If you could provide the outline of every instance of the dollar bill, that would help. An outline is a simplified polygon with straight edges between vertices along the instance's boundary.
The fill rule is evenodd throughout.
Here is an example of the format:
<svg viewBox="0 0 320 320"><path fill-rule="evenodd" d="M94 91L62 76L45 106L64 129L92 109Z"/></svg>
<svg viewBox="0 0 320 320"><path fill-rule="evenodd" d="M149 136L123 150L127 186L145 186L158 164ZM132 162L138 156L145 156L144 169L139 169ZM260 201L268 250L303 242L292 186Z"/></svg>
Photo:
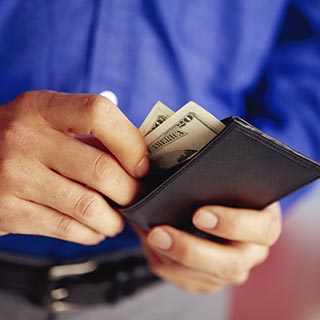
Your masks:
<svg viewBox="0 0 320 320"><path fill-rule="evenodd" d="M159 126L145 136L145 139L150 157L151 166L154 171L159 170L168 169L180 164L194 156L197 153L225 127L224 124L196 103L191 101L180 109Z"/></svg>
<svg viewBox="0 0 320 320"><path fill-rule="evenodd" d="M155 129L175 113L174 111L170 109L170 108L160 101L158 101L154 106L147 116L142 124L139 129L140 133L144 136L148 135L151 132Z"/></svg>

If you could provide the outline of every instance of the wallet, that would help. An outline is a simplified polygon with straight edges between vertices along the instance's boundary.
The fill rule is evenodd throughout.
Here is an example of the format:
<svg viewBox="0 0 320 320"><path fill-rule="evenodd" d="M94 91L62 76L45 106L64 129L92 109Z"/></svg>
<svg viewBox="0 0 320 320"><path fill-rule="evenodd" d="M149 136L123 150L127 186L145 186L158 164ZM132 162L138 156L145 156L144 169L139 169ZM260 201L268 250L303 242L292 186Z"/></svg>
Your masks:
<svg viewBox="0 0 320 320"><path fill-rule="evenodd" d="M118 208L122 214L145 231L154 226L162 224L168 224L183 230L196 231L192 224L192 214L198 207L211 204L254 209L261 209L320 177L320 164L314 161L264 133L239 117L233 116L222 121L226 126L223 130L192 158L178 167L173 168L159 174L149 175L142 180L143 188L142 196L132 205Z"/></svg>

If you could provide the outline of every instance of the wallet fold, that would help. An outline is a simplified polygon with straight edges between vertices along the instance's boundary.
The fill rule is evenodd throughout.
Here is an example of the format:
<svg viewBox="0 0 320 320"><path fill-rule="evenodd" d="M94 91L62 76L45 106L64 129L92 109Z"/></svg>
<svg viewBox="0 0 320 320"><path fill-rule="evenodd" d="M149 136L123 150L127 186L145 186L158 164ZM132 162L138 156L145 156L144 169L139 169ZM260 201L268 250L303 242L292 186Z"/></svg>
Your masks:
<svg viewBox="0 0 320 320"><path fill-rule="evenodd" d="M142 182L145 191L140 199L130 206L118 208L128 219L144 230L159 224L168 224L184 230L190 229L192 216L195 209L203 205L208 205L212 204L255 209L261 209L273 202L278 200L320 177L320 164L310 159L259 130L239 117L231 117L224 120L226 127L197 154L187 162L180 166L163 173L146 177Z"/></svg>

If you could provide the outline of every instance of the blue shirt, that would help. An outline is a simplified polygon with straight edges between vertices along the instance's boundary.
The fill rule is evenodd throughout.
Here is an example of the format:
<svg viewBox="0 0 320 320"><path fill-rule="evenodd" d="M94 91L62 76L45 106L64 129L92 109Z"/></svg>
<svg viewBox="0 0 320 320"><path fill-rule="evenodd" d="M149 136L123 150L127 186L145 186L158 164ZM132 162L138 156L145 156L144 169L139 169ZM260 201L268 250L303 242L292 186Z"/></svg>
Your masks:
<svg viewBox="0 0 320 320"><path fill-rule="evenodd" d="M32 0L1 0L0 5L0 104L10 101L25 90L46 89L77 93L81 92L96 93L106 90L114 91L119 99L119 105L134 124L139 125L158 98L176 110L190 99L198 102L219 118L240 115L260 128L296 149L315 159L319 159L320 141L319 133L320 113L320 1L304 0L289 1L283 0L235 0L231 1L221 0L100 0L54 1ZM128 227L126 232L97 246L87 247L55 239L35 236L10 235L0 238L0 250L12 251L37 256L48 256L56 259L87 256L103 251L108 252L139 244L137 240Z"/></svg>

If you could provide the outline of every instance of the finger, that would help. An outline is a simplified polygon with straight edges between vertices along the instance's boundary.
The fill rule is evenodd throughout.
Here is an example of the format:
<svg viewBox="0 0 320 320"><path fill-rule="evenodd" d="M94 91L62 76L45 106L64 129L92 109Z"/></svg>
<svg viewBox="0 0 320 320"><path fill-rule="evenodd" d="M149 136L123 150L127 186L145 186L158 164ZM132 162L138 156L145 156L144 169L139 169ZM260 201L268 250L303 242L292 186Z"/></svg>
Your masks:
<svg viewBox="0 0 320 320"><path fill-rule="evenodd" d="M131 175L139 178L145 175L149 168L149 162L146 156L147 152L143 138L138 130L114 104L109 100L99 95L85 94L73 94L59 93L51 91L36 91L27 93L19 97L19 103L36 104L37 110L43 118L49 125L58 130L67 133L86 135L92 134L105 145L108 150L117 158L122 165Z"/></svg>
<svg viewBox="0 0 320 320"><path fill-rule="evenodd" d="M275 203L259 211L255 210L232 208L220 206L205 206L196 211L193 217L193 223L197 228L210 234L231 240L256 243L259 244L269 246L273 245L279 237L281 232L281 211L278 203Z"/></svg>
<svg viewBox="0 0 320 320"><path fill-rule="evenodd" d="M194 293L213 293L217 292L222 289L225 285L220 284L207 281L199 276L194 274L194 272L182 273L177 270L172 270L167 267L163 267L161 268L153 269L153 273L162 279L171 283L183 290L187 292Z"/></svg>
<svg viewBox="0 0 320 320"><path fill-rule="evenodd" d="M147 256L150 267L154 274L161 278L174 284L185 291L190 292L194 292L211 293L215 292L219 290L226 285L226 282L222 280L203 272L199 272L196 270L185 267L179 264L172 260L158 254L154 254L150 249Z"/></svg>
<svg viewBox="0 0 320 320"><path fill-rule="evenodd" d="M119 213L112 208L99 194L75 182L63 177L44 167L39 167L34 178L20 175L20 178L27 182L16 187L14 191L17 197L50 207L69 216L97 232L106 236L114 236L123 230L124 225L123 221Z"/></svg>
<svg viewBox="0 0 320 320"><path fill-rule="evenodd" d="M149 249L147 254L148 260L152 269L155 273L159 273L163 274L168 273L180 274L187 279L192 279L193 278L200 280L209 284L222 286L226 284L225 280L217 277L209 273L200 271L196 269L190 268L179 263L173 260L162 254Z"/></svg>
<svg viewBox="0 0 320 320"><path fill-rule="evenodd" d="M249 270L260 261L264 260L267 254L268 248L262 246L250 244L245 244L225 245L221 244L194 236L168 226L163 226L152 229L147 238L149 244L154 250L159 252L171 259L185 266L211 274L228 282L232 282L236 281L239 275Z"/></svg>
<svg viewBox="0 0 320 320"><path fill-rule="evenodd" d="M131 225L137 234L138 234L143 245L144 251L152 271L158 276L170 282L174 283L179 287L187 291L191 290L188 283L190 279L193 279L190 274L186 274L187 271L192 272L202 279L200 282L196 281L199 285L194 286L194 282L192 282L192 288L199 292L217 292L227 284L240 285L244 284L249 279L249 271L245 270L238 274L234 274L232 278L227 281L214 275L211 273L204 272L184 266L159 252L156 252L148 246L147 236L145 232L134 225ZM268 250L265 255L261 257L260 262L256 261L255 265L264 261L267 256ZM241 250L241 246L245 246L245 244L239 244L241 243L235 245ZM177 282L178 277L182 274L184 275L182 279ZM203 283L205 280L206 286L205 284L206 289L203 288ZM199 290L201 286L202 290ZM185 287L186 284L188 288Z"/></svg>
<svg viewBox="0 0 320 320"><path fill-rule="evenodd" d="M59 132L50 132L42 139L46 139L48 148L42 155L41 161L47 166L58 172L62 175L83 183L100 192L117 203L124 206L130 204L136 197L139 191L140 186L138 181L130 176L122 167L119 163L112 155L80 142L65 135ZM55 141L54 145L50 141Z"/></svg>
<svg viewBox="0 0 320 320"><path fill-rule="evenodd" d="M108 151L104 145L97 139L91 135L89 136L76 136L75 138L83 143L91 146L104 152L106 152Z"/></svg>
<svg viewBox="0 0 320 320"><path fill-rule="evenodd" d="M6 204L2 204L1 217L1 226L4 231L16 234L22 234L39 235L51 237L74 242L86 245L91 245L96 244L103 240L104 236L96 232L73 219L50 208L35 203L11 197L5 200Z"/></svg>
<svg viewBox="0 0 320 320"><path fill-rule="evenodd" d="M97 193L77 183L59 175L39 163L28 160L24 160L24 166L18 168L12 167L10 178L7 182L5 192L13 194L17 197L37 203L45 205L70 216L100 233L109 236L113 236L120 232L123 228L123 221L118 212L111 208L107 202Z"/></svg>

